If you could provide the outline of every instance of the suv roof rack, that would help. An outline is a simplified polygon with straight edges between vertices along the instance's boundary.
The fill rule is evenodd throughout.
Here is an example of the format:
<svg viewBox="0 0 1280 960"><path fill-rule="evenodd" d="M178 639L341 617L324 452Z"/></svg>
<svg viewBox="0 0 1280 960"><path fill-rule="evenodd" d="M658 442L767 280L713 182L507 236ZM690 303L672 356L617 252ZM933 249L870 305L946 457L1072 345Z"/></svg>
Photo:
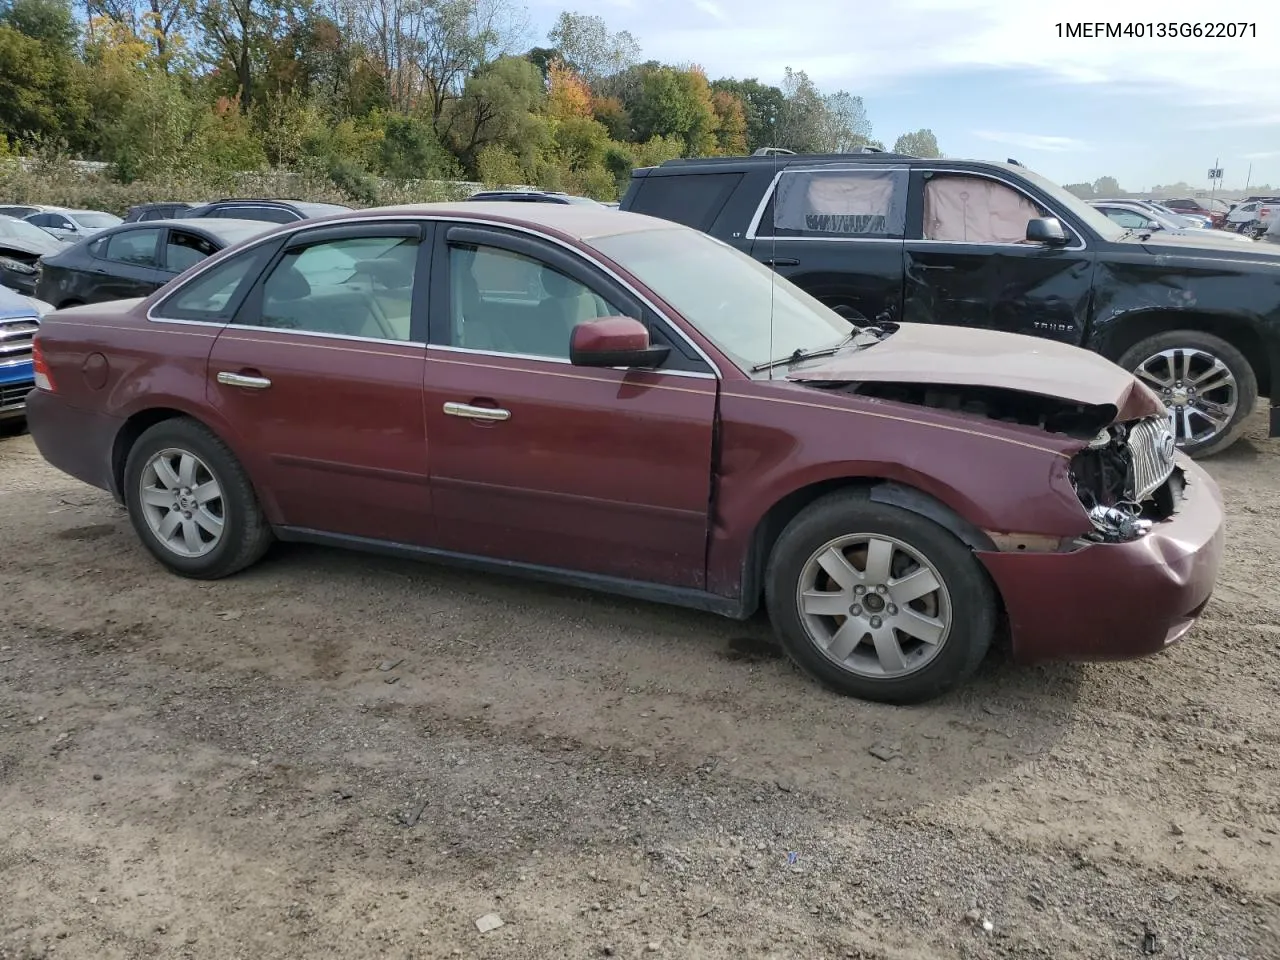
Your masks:
<svg viewBox="0 0 1280 960"><path fill-rule="evenodd" d="M688 165L704 165L761 164L774 161L775 157L783 157L789 162L822 162L837 163L843 160L856 158L892 161L921 159L913 155L883 151L877 148L864 146L840 153L823 153L801 154L783 150L779 148L761 148L751 155L687 158L680 158L666 161L659 165L665 167ZM780 151L763 154L759 150Z"/></svg>

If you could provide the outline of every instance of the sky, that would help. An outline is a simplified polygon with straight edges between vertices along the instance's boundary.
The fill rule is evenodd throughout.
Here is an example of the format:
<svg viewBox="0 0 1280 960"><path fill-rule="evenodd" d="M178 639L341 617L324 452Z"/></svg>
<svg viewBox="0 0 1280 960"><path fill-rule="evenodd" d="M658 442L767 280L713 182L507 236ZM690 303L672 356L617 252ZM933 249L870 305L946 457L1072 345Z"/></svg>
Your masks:
<svg viewBox="0 0 1280 960"><path fill-rule="evenodd" d="M1222 188L1238 190L1248 182L1280 187L1280 4L1274 0L1055 2L1044 0L748 0L529 0L529 10L538 43L563 9L602 16L612 30L629 30L641 45L643 59L700 64L711 78L730 76L780 84L785 67L806 71L824 93L844 89L863 98L875 137L890 147L901 132L928 127L947 156L1003 160L1010 157L1063 184L1113 176L1129 191L1182 181L1208 190L1208 171L1216 162L1223 170ZM1057 24L1081 21L1129 24L1227 22L1256 24L1244 38L1060 38Z"/></svg>

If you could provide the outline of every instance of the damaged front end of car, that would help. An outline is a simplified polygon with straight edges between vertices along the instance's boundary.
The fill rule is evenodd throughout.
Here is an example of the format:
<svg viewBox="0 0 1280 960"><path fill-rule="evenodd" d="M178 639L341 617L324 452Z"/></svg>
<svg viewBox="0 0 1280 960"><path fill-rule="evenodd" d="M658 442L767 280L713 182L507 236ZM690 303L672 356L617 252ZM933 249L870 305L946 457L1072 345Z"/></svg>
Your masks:
<svg viewBox="0 0 1280 960"><path fill-rule="evenodd" d="M1091 542L1125 542L1145 536L1155 524L1174 515L1184 495L1184 476L1176 461L1176 443L1170 420L1156 397L1135 381L1133 389L1142 393L1124 404L1129 419L1123 419L1118 404L1088 404L1046 395L993 386L889 382L807 382L806 386L943 411L972 419L1027 427L1073 442L1064 454L1069 458L1068 480L1092 527L1078 539ZM1051 549L1072 549L1071 544L1055 544Z"/></svg>
<svg viewBox="0 0 1280 960"><path fill-rule="evenodd" d="M1176 463L1176 444L1168 416L1154 416L1131 422L1116 423L1102 429L1071 461L1070 479L1095 529L1087 538L1103 542L1121 542L1136 539L1148 533L1153 525L1172 516L1184 496L1185 477Z"/></svg>

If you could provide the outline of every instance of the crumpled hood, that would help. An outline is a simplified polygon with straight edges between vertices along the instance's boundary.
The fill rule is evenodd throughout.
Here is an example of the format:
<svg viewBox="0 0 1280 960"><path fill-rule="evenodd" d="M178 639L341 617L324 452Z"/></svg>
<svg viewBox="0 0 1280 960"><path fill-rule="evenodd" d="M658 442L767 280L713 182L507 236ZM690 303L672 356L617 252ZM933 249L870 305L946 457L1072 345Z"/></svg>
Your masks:
<svg viewBox="0 0 1280 960"><path fill-rule="evenodd" d="M1160 398L1131 374L1097 354L1076 347L1037 337L944 325L904 323L886 339L862 350L849 349L832 356L793 365L787 379L799 382L888 382L920 384L987 386L1052 397L1083 405L1115 407L1115 416L1124 421L1166 412Z"/></svg>

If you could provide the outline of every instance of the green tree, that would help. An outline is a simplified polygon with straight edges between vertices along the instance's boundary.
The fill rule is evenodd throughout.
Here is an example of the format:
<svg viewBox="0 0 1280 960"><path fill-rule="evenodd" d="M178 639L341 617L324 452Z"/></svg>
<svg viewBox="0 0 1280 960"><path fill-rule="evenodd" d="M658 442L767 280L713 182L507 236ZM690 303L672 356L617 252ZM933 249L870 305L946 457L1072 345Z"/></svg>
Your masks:
<svg viewBox="0 0 1280 960"><path fill-rule="evenodd" d="M79 38L79 32L69 0L9 0L0 4L0 24L8 25L22 34L44 44L50 49L71 55Z"/></svg>
<svg viewBox="0 0 1280 960"><path fill-rule="evenodd" d="M1095 192L1093 184L1085 182L1073 183L1064 185L1064 189L1083 199L1094 199L1097 195Z"/></svg>
<svg viewBox="0 0 1280 960"><path fill-rule="evenodd" d="M81 63L59 49L19 31L8 23L0 23L0 135L15 142L34 137L60 139L74 146L83 144L88 135L89 108L85 72Z"/></svg>
<svg viewBox="0 0 1280 960"><path fill-rule="evenodd" d="M508 55L481 69L467 81L460 99L448 117L447 131L457 155L469 169L476 169L479 151L488 145L512 146L519 156L521 140L544 143L547 135L544 123L540 130L537 115L543 110L547 98L541 73L529 60Z"/></svg>
<svg viewBox="0 0 1280 960"><path fill-rule="evenodd" d="M739 99L743 105L746 124L746 148L748 152L767 146L777 146L777 134L779 118L784 108L785 97L779 87L761 84L757 79L736 80L732 79L720 79L711 84L714 90L730 93Z"/></svg>
<svg viewBox="0 0 1280 960"><path fill-rule="evenodd" d="M1117 180L1113 177L1109 176L1103 176L1094 181L1093 188L1095 196L1102 198L1113 198L1123 195L1124 192Z"/></svg>
<svg viewBox="0 0 1280 960"><path fill-rule="evenodd" d="M906 154L923 158L936 158L942 156L935 136L931 130L927 128L922 129L900 135L894 143L893 152Z"/></svg>
<svg viewBox="0 0 1280 960"><path fill-rule="evenodd" d="M565 11L560 14L555 24L546 37L567 64L591 83L616 74L635 64L639 60L640 45L628 31L611 32L603 18L593 15L586 15Z"/></svg>
<svg viewBox="0 0 1280 960"><path fill-rule="evenodd" d="M461 172L452 154L441 144L432 124L426 119L389 112L383 120L382 135L379 146L379 159L382 172L393 180L424 179L447 179L458 176Z"/></svg>
<svg viewBox="0 0 1280 960"><path fill-rule="evenodd" d="M871 128L862 99L842 90L823 97L820 118L818 145L822 151L836 153L847 152L869 143Z"/></svg>

